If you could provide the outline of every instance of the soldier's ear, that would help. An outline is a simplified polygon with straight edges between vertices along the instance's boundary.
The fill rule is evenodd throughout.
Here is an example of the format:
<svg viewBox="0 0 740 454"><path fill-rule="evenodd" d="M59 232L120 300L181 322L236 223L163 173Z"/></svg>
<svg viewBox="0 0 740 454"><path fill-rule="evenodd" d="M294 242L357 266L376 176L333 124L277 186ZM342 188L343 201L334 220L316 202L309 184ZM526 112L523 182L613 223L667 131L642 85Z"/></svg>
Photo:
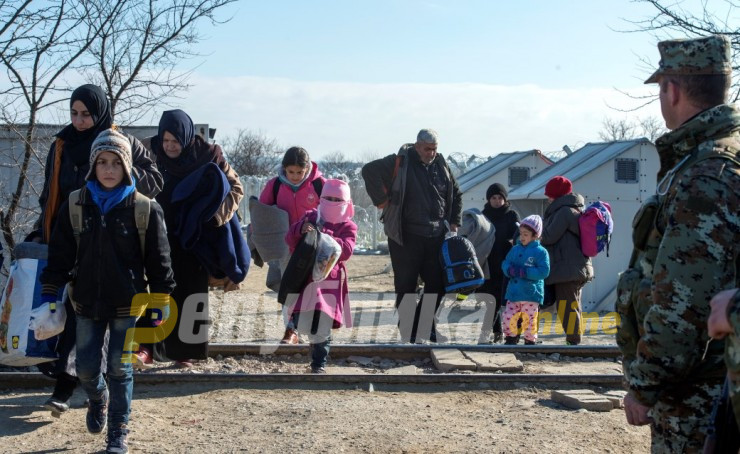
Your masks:
<svg viewBox="0 0 740 454"><path fill-rule="evenodd" d="M677 105L682 99L686 98L686 94L678 83L669 80L666 84L667 95L667 99L671 106Z"/></svg>

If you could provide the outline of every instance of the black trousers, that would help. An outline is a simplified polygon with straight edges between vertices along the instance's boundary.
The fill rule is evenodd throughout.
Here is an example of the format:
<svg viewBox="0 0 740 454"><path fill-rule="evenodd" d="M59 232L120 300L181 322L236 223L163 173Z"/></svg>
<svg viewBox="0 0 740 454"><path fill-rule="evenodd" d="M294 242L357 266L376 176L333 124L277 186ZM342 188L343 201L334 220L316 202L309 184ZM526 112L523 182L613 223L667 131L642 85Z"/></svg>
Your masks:
<svg viewBox="0 0 740 454"><path fill-rule="evenodd" d="M443 271L439 255L444 236L428 237L405 233L403 246L389 239L389 249L394 276L394 284L396 295L396 305L402 342L415 342L419 340L425 340L436 341L436 330L435 315L444 295ZM420 299L417 291L419 277L423 280L424 286Z"/></svg>

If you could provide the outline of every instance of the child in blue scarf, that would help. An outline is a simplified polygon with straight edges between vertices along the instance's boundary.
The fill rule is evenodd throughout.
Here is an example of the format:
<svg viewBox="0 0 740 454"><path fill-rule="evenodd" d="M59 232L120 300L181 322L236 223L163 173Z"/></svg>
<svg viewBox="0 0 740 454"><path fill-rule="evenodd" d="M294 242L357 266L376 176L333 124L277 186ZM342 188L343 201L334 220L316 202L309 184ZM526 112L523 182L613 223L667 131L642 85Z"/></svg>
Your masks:
<svg viewBox="0 0 740 454"><path fill-rule="evenodd" d="M41 276L43 302L55 302L59 289L70 282L69 292L76 318L76 369L79 380L89 399L86 421L88 432L99 433L108 427L107 452L127 452L127 426L130 414L133 386L131 353L133 336L127 338L126 333L134 328L137 317L145 308L133 308L134 298L138 295L146 296L135 300L166 305L174 286L169 247L162 210L156 202L151 201L144 247L140 244L135 218L136 188L131 172L132 162L131 146L129 138L111 128L101 132L92 143L86 186L81 189L78 204L82 206L79 238L75 238L70 216L69 201L63 202L49 243L48 264ZM110 332L107 356L107 384L101 372L101 359L106 329Z"/></svg>

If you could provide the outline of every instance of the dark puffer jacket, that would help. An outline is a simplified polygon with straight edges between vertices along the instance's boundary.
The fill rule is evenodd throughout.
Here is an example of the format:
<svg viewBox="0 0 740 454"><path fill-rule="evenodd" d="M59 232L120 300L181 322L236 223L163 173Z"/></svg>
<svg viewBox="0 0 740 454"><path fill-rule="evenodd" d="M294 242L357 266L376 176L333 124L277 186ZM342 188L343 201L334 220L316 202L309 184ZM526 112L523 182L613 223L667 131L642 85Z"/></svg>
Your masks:
<svg viewBox="0 0 740 454"><path fill-rule="evenodd" d="M57 294L57 290L71 280L74 286L72 298L76 314L95 319L102 319L129 316L133 297L138 293L146 293L148 285L150 292L170 294L175 284L171 268L170 251L161 207L155 202L151 201L150 216L145 241L145 253L143 258L134 216L134 192L103 216L87 190L82 188L80 199L83 211L79 250L77 246L69 216L68 201L63 201L49 245L48 264L40 276L44 294Z"/></svg>
<svg viewBox="0 0 740 454"><path fill-rule="evenodd" d="M548 251L550 258L550 276L545 280L546 285L568 282L587 282L594 278L594 274L591 259L583 255L580 244L580 230L578 221L585 205L583 196L572 193L556 198L545 210L543 222L543 231L540 242Z"/></svg>

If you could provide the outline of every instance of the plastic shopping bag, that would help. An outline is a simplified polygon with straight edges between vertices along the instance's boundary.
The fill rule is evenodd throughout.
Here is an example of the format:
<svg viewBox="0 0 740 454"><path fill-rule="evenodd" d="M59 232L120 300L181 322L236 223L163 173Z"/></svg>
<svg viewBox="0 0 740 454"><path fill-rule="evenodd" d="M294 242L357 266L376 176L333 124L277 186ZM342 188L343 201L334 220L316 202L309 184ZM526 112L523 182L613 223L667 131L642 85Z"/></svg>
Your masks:
<svg viewBox="0 0 740 454"><path fill-rule="evenodd" d="M39 277L47 262L47 245L32 243L20 243L14 250L16 259L10 265L6 286L0 298L0 364L11 366L28 366L58 359L58 355L55 350L58 340L57 336L42 340L37 340L29 328L32 311L42 305L41 298L41 285L39 281Z"/></svg>
<svg viewBox="0 0 740 454"><path fill-rule="evenodd" d="M66 319L66 310L63 302L60 301L52 303L45 303L31 311L31 319L28 327L34 332L34 336L36 340L43 340L48 339L59 334L64 330Z"/></svg>
<svg viewBox="0 0 740 454"><path fill-rule="evenodd" d="M319 236L316 257L312 277L314 282L325 280L338 261L341 253L341 248L334 238L327 234L320 234Z"/></svg>

